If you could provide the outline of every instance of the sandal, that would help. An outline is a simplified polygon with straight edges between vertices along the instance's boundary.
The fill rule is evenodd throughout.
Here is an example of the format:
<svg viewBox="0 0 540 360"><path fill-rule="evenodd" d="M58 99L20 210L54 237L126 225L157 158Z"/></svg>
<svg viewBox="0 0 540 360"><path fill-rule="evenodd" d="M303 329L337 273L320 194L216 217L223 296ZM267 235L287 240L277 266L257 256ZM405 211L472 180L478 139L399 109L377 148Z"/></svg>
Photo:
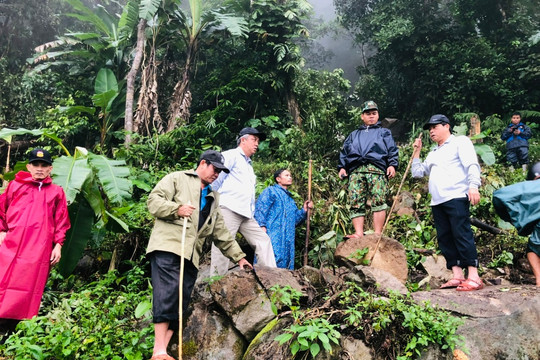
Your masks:
<svg viewBox="0 0 540 360"><path fill-rule="evenodd" d="M455 288L459 287L462 283L466 281L464 278L453 278L451 279L442 285L441 284L440 289L446 289Z"/></svg>
<svg viewBox="0 0 540 360"><path fill-rule="evenodd" d="M459 291L472 291L479 290L483 289L484 285L481 279L477 281L470 279L468 279L458 286L456 290Z"/></svg>
<svg viewBox="0 0 540 360"><path fill-rule="evenodd" d="M176 360L173 357L167 354L156 354L158 355L153 355L151 358L151 360Z"/></svg>

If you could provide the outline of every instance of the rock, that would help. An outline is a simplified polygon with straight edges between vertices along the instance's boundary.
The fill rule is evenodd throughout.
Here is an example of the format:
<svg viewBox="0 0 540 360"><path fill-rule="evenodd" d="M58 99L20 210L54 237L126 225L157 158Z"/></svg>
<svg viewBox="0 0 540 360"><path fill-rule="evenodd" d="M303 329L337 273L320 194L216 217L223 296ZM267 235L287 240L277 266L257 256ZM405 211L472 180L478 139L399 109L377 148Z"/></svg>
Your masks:
<svg viewBox="0 0 540 360"><path fill-rule="evenodd" d="M289 348L288 343L281 345L276 341L273 340L279 335L283 333L285 328L289 327L293 322L292 318L282 318L273 320L264 327L261 331L253 340L246 351L242 360L267 360L282 359L284 360L292 358Z"/></svg>
<svg viewBox="0 0 540 360"><path fill-rule="evenodd" d="M458 328L457 334L463 336L465 341L463 349L468 349L468 359L540 359L540 333L537 328L540 323L540 296L537 287L528 285L514 287L492 286L479 291L465 292L458 292L454 290L440 290L429 292L419 292L412 295L416 301L424 301L428 300L434 305L461 315L467 316L463 325ZM459 358L454 353L454 358Z"/></svg>
<svg viewBox="0 0 540 360"><path fill-rule="evenodd" d="M399 196L393 211L396 215L401 216L405 215L412 216L415 214L415 197L411 193L403 190Z"/></svg>
<svg viewBox="0 0 540 360"><path fill-rule="evenodd" d="M407 261L405 249L399 242L391 238L383 236L380 242L379 247L372 260L370 266L379 269L383 270L391 274L395 277L404 285L407 280L408 271L407 268ZM379 235L371 234L360 238L350 239L339 244L336 249L335 255L335 259L338 264L360 264L360 260L352 257L358 250L369 247L369 252L367 256L369 258L371 257L379 239Z"/></svg>
<svg viewBox="0 0 540 360"><path fill-rule="evenodd" d="M264 289L258 282L252 272L242 271L230 272L221 279L214 282L210 285L210 291L214 300L218 305L231 320L238 331L249 341L275 316L271 310L271 305L270 300ZM269 279L263 274L265 272L258 266L257 271L257 275L269 281Z"/></svg>
<svg viewBox="0 0 540 360"><path fill-rule="evenodd" d="M406 287L395 277L390 273L383 270L372 267L359 265L354 268L356 270L345 276L346 280L354 281L363 287L368 287L377 285L380 292L388 295L390 290L396 291L402 294L406 294L408 291Z"/></svg>
<svg viewBox="0 0 540 360"><path fill-rule="evenodd" d="M360 340L350 337L345 337L347 338L342 338L340 342L342 347L340 354L340 359L369 360L373 359L370 348L366 346L364 342Z"/></svg>
<svg viewBox="0 0 540 360"><path fill-rule="evenodd" d="M426 256L421 264L422 266L429 276L429 280L428 278L427 281L422 280L422 283L427 282L431 289L438 289L440 286L453 277L452 271L446 268L446 259L441 255L434 254L430 256Z"/></svg>
<svg viewBox="0 0 540 360"><path fill-rule="evenodd" d="M183 359L198 360L205 360L210 359L219 360L242 359L243 354L247 344L243 337L232 325L230 320L208 307L208 305L202 302L194 304L192 312L183 331Z"/></svg>

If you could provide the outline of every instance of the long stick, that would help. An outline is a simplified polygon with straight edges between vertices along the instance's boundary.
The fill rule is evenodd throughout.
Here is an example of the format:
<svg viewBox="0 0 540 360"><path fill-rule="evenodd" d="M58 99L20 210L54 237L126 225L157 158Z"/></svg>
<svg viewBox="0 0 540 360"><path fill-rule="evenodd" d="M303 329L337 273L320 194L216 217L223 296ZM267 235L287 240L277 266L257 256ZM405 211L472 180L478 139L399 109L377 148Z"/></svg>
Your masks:
<svg viewBox="0 0 540 360"><path fill-rule="evenodd" d="M310 218L311 210L309 207L309 203L311 200L311 192L312 170L312 161L310 158L309 162L308 173L308 205L307 209L306 230L305 251L304 250L303 266L307 266L308 254L309 239L310 233Z"/></svg>
<svg viewBox="0 0 540 360"><path fill-rule="evenodd" d="M404 173L400 184L391 207L380 234L375 248L371 256L368 260L370 264L378 250L382 237L390 218L391 218L393 210L396 204L400 194L403 185L407 175L412 163L415 152L413 148L413 152L409 160L408 164ZM421 139L423 135L421 131L417 139Z"/></svg>
<svg viewBox="0 0 540 360"><path fill-rule="evenodd" d="M187 223L188 218L184 217L183 221L183 225L181 241L181 252L180 263L179 286L179 317L178 340L178 359L181 360L182 358L183 336L183 331L182 327L183 321L183 284L184 266L185 242ZM190 201L188 201L188 205L192 205Z"/></svg>

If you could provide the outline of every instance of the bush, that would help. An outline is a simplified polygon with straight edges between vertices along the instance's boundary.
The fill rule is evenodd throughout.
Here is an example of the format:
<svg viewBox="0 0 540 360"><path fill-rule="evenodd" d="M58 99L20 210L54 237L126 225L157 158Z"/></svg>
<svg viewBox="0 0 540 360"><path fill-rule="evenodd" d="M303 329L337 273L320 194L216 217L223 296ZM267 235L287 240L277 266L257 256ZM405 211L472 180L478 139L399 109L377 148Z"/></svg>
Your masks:
<svg viewBox="0 0 540 360"><path fill-rule="evenodd" d="M122 276L116 272L110 272L100 279L70 293L62 293L58 295L55 308L44 315L20 322L15 331L0 347L0 352L13 359L120 359L137 360L151 357L153 344L152 327L148 318L149 314L151 291L142 269L136 266Z"/></svg>

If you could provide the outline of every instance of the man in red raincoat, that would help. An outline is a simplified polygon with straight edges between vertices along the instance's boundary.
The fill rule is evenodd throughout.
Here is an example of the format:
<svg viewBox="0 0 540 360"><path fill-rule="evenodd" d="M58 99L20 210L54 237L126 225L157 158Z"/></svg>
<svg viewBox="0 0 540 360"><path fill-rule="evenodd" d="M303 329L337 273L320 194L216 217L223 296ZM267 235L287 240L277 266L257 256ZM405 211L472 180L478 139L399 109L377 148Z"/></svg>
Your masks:
<svg viewBox="0 0 540 360"><path fill-rule="evenodd" d="M5 191L0 196L0 319L12 319L17 320L28 319L38 314L41 300L51 266L59 262L66 232L70 227L65 194L60 186L53 184L50 176L52 169L51 155L44 149L34 149L30 154L27 166L28 172L22 171L18 172L14 180L9 183Z"/></svg>

